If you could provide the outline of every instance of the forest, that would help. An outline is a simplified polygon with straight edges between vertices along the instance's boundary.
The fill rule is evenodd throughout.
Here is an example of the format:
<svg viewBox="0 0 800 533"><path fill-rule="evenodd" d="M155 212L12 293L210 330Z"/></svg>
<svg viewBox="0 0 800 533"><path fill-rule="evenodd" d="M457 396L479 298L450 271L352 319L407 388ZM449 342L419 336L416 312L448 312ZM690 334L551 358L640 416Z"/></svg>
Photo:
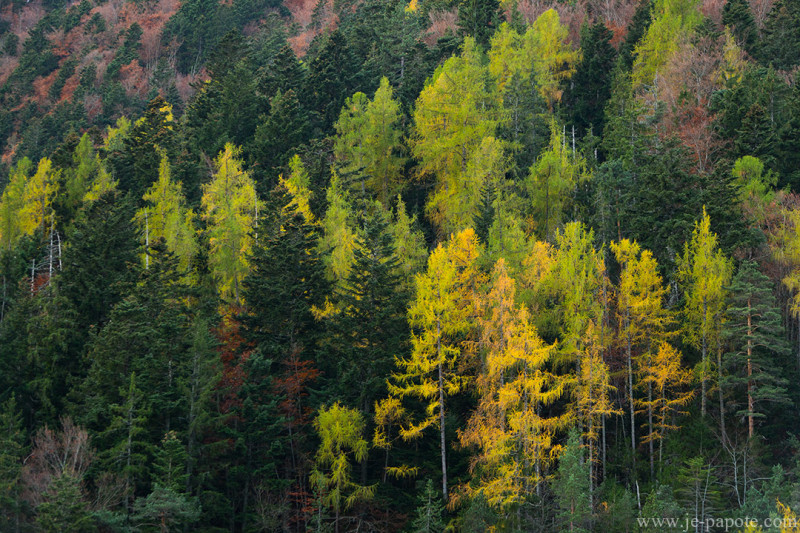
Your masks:
<svg viewBox="0 0 800 533"><path fill-rule="evenodd" d="M273 532L800 532L800 214L800 0L1 0L0 16L0 533Z"/></svg>

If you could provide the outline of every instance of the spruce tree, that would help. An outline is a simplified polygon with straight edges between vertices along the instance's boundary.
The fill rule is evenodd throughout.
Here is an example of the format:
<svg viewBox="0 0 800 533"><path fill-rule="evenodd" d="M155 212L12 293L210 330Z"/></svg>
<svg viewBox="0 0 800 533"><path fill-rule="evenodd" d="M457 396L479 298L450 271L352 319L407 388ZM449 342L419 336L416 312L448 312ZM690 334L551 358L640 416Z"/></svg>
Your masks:
<svg viewBox="0 0 800 533"><path fill-rule="evenodd" d="M330 377L335 397L339 398L347 405L356 406L366 414L370 413L375 400L385 393L385 378L392 370L395 355L402 353L407 343L408 329L405 316L407 297L400 274L400 267L386 215L378 205L373 213L364 217L363 228L352 269L337 295L337 303L341 310L331 325L332 356Z"/></svg>
<svg viewBox="0 0 800 533"><path fill-rule="evenodd" d="M0 405L0 527L3 531L16 532L20 531L20 523L22 507L20 498L22 490L21 477L22 463L26 449L25 444L25 436L22 426L22 420L15 397L13 395Z"/></svg>
<svg viewBox="0 0 800 533"><path fill-rule="evenodd" d="M477 43L483 46L487 45L491 36L499 25L501 18L501 10L499 0L461 0L458 6L458 26L462 35L468 35L473 37Z"/></svg>

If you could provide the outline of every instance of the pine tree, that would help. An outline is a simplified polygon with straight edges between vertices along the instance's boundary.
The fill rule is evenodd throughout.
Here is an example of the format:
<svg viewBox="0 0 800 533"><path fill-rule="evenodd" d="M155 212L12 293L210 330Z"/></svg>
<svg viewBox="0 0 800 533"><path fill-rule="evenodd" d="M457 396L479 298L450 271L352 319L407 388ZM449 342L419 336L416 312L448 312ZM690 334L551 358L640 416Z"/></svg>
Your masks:
<svg viewBox="0 0 800 533"><path fill-rule="evenodd" d="M307 138L307 130L308 118L297 97L295 90L289 89L284 92L278 90L270 100L270 113L263 117L261 122L256 129L251 150L252 156L257 163L267 170L284 167L289 161L291 152L304 142Z"/></svg>
<svg viewBox="0 0 800 533"><path fill-rule="evenodd" d="M499 0L460 0L458 7L458 26L461 34L471 36L479 45L486 46L490 38L499 24L502 14Z"/></svg>
<svg viewBox="0 0 800 533"><path fill-rule="evenodd" d="M148 441L146 428L150 410L143 393L137 386L135 372L131 372L129 386L120 388L121 403L108 405L111 417L109 425L98 436L98 440L106 446L100 458L106 469L119 475L124 482L124 496L127 509L131 510L137 487L142 485L147 475L152 446Z"/></svg>
<svg viewBox="0 0 800 533"><path fill-rule="evenodd" d="M742 261L729 287L729 299L724 334L733 350L726 354L724 360L728 373L724 381L727 389L733 395L737 409L735 415L746 417L748 421L748 438L755 436L756 419L765 419L766 404L776 405L788 402L787 389L788 381L781 375L779 358L788 356L790 351L774 296L770 280L758 270L757 264L752 261Z"/></svg>
<svg viewBox="0 0 800 533"><path fill-rule="evenodd" d="M581 43L582 57L575 67L575 73L571 80L570 87L565 96L565 101L570 107L571 121L575 128L577 134L582 136L591 131L593 135L601 136L604 128L604 114L606 103L611 95L611 84L617 52L610 43L613 34L602 21L598 21L590 26L584 25L581 32Z"/></svg>
<svg viewBox="0 0 800 533"><path fill-rule="evenodd" d="M748 2L740 0L728 0L725 4L722 13L722 23L729 28L735 38L738 45L745 51L752 55L756 49L758 33Z"/></svg>

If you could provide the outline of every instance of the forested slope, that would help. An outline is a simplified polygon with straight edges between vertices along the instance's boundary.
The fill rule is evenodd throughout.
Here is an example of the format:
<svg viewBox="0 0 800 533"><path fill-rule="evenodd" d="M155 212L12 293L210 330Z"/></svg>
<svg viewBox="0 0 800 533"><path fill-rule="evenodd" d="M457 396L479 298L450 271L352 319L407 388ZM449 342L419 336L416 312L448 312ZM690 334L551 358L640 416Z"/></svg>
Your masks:
<svg viewBox="0 0 800 533"><path fill-rule="evenodd" d="M800 402L800 3L796 0L578 0L567 2L535 0L183 0L12 0L0 8L0 532L232 531L666 531L650 519L673 518L681 530L746 530L800 510L800 443L795 436Z"/></svg>

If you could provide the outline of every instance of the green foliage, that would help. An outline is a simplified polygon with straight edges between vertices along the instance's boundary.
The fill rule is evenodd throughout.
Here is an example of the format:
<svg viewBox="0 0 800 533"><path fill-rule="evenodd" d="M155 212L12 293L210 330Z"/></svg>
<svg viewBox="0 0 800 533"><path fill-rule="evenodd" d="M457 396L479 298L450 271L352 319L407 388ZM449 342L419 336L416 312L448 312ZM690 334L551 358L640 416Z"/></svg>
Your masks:
<svg viewBox="0 0 800 533"><path fill-rule="evenodd" d="M77 533L87 533L96 531L89 509L88 504L83 498L80 488L80 480L68 473L63 473L54 479L49 489L49 498L37 508L37 524L42 531L48 533L58 533L64 531L73 531Z"/></svg>
<svg viewBox="0 0 800 533"><path fill-rule="evenodd" d="M733 406L737 417L765 420L767 405L774 406L788 402L786 391L787 381L780 370L791 351L784 332L779 311L776 305L772 285L768 277L759 271L755 262L743 261L731 282L726 321L723 332L732 350L725 355L724 360L728 373L724 382L733 395Z"/></svg>
<svg viewBox="0 0 800 533"><path fill-rule="evenodd" d="M431 479L427 479L422 490L420 490L417 499L418 505L415 511L416 516L411 524L411 531L414 533L438 533L445 530L445 523L443 518L444 510L444 506L437 491L435 490Z"/></svg>
<svg viewBox="0 0 800 533"><path fill-rule="evenodd" d="M13 395L0 405L0 526L11 531L14 523L18 522L21 512L20 497L23 486L21 482L22 461L26 448L21 415L15 398Z"/></svg>
<svg viewBox="0 0 800 533"><path fill-rule="evenodd" d="M589 492L589 480L588 467L581 447L578 431L572 430L565 448L559 459L558 472L553 482L553 488L559 507L559 523L562 530L575 532L588 531L587 526L592 514Z"/></svg>

